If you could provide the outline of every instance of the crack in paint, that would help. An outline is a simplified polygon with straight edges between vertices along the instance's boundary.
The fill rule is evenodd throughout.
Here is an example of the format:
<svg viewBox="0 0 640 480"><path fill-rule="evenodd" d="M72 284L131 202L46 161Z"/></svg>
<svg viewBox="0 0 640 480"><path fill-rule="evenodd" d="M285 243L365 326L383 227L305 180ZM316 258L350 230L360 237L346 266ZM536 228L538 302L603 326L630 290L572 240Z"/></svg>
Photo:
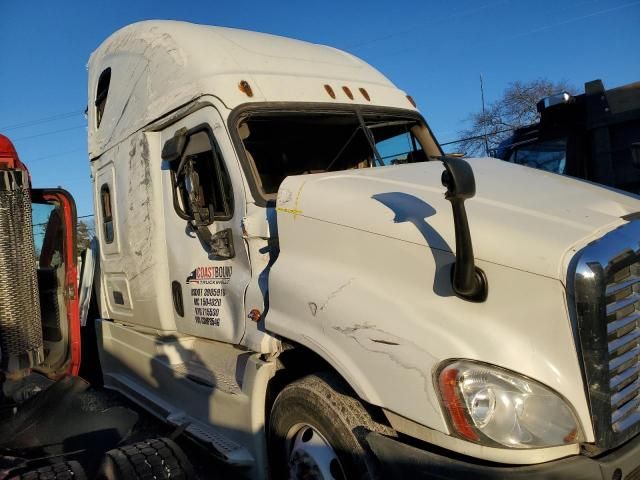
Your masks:
<svg viewBox="0 0 640 480"><path fill-rule="evenodd" d="M317 316L316 315L318 309L317 304L313 302L309 302L308 305L313 316Z"/></svg>
<svg viewBox="0 0 640 480"><path fill-rule="evenodd" d="M427 401L436 413L440 414L440 407L434 403L434 397L431 393L432 381L430 374L418 366L413 365L398 356L404 353L406 357L415 358L419 358L419 355L427 355L433 360L434 364L437 363L437 359L412 342L406 340L398 337L378 328L373 324L366 322L348 327L333 326L332 329L351 339L364 349L372 353L377 353L385 356L394 363L399 366L404 370L416 372L423 380L423 389ZM389 351L382 346L378 349L374 348L369 342L384 345L390 345L400 347L393 352ZM392 337L394 340L374 340L368 335L375 332L383 336Z"/></svg>
<svg viewBox="0 0 640 480"><path fill-rule="evenodd" d="M370 338L371 341L377 343L393 346L397 346L401 344L398 343L385 340L379 339Z"/></svg>
<svg viewBox="0 0 640 480"><path fill-rule="evenodd" d="M355 276L346 282L331 293L329 295L326 299L322 306L318 308L320 311L324 311L328 305L331 300L333 299L346 288L355 280Z"/></svg>

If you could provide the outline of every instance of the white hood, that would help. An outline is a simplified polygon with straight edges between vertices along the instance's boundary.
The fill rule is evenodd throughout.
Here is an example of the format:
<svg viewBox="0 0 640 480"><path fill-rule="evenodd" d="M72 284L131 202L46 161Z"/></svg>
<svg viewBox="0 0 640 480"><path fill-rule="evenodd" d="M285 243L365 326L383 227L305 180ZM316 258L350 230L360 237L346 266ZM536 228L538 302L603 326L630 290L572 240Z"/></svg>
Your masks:
<svg viewBox="0 0 640 480"><path fill-rule="evenodd" d="M476 196L466 202L475 255L477 259L559 279L564 282L564 257L569 249L578 248L595 237L624 222L623 216L640 211L640 201L635 197L574 179L489 158L469 159L476 181ZM292 177L286 179L279 190L277 206L279 210L317 219L446 251L454 251L455 237L450 203L444 198L445 189L440 180L443 167L440 162L434 162Z"/></svg>

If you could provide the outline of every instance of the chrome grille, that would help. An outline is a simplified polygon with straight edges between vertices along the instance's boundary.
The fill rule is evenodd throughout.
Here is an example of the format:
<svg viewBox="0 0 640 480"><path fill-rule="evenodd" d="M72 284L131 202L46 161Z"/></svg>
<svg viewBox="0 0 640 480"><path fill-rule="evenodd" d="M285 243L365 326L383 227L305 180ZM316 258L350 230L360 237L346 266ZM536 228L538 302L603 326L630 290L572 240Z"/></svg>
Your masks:
<svg viewBox="0 0 640 480"><path fill-rule="evenodd" d="M636 262L625 266L617 270L610 271L608 276L610 280L605 289L609 366L609 379L611 410L611 424L614 432L622 432L640 421L640 263ZM613 261L611 265L614 269L617 262Z"/></svg>
<svg viewBox="0 0 640 480"><path fill-rule="evenodd" d="M577 350L582 360L582 371L588 397L597 448L601 450L613 448L623 443L640 432L640 215L588 245L575 254L568 271L567 290Z"/></svg>

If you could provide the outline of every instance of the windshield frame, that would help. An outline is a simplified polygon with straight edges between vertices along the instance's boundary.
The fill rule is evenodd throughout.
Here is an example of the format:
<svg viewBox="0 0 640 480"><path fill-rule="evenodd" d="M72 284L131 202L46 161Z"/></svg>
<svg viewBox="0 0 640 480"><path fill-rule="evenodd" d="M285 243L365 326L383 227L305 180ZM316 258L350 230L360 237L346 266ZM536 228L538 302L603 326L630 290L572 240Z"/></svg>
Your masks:
<svg viewBox="0 0 640 480"><path fill-rule="evenodd" d="M382 115L392 117L400 117L415 120L424 125L436 149L435 156L443 155L443 151L430 127L419 111L394 107L376 106L353 104L330 104L318 102L254 102L240 105L231 111L227 120L229 132L252 195L257 206L264 207L275 207L276 199L276 194L268 194L264 192L260 184L258 172L253 162L247 157L243 141L238 128L240 124L244 119L252 114L269 115L277 116L283 114L303 114L307 112L311 114L348 114L368 116L373 115ZM426 150L427 146L423 146L428 156L432 155Z"/></svg>

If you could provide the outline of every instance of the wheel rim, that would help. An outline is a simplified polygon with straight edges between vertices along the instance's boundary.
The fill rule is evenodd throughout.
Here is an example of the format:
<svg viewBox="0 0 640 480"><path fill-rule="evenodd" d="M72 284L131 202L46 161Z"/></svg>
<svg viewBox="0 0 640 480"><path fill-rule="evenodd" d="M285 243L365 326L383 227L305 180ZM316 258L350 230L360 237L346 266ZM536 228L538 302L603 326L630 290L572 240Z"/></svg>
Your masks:
<svg viewBox="0 0 640 480"><path fill-rule="evenodd" d="M343 467L334 449L321 433L311 425L305 424L298 424L291 428L287 437L287 444L289 475L289 479L320 480L346 480Z"/></svg>

